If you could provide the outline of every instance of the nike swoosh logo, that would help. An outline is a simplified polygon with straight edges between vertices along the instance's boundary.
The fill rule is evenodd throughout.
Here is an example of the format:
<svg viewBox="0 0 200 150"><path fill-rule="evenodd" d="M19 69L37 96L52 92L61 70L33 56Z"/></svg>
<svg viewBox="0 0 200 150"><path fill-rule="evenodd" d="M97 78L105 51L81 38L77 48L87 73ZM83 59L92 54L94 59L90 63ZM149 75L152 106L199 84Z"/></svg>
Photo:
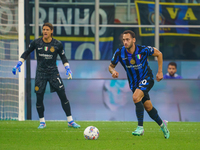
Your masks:
<svg viewBox="0 0 200 150"><path fill-rule="evenodd" d="M38 48L38 50L44 49L42 48Z"/></svg>

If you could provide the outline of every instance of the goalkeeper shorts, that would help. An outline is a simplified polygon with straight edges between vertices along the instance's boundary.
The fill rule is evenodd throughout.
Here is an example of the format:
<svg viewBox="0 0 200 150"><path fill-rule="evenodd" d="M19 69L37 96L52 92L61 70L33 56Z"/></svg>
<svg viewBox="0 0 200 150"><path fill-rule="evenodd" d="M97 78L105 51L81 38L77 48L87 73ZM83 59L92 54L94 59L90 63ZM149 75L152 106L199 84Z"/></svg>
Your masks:
<svg viewBox="0 0 200 150"><path fill-rule="evenodd" d="M47 73L40 72L36 72L35 85L35 92L38 93L44 93L46 88L47 82L49 82L50 86L50 92L53 92L65 89L64 86L63 82L58 72L52 73L51 74Z"/></svg>

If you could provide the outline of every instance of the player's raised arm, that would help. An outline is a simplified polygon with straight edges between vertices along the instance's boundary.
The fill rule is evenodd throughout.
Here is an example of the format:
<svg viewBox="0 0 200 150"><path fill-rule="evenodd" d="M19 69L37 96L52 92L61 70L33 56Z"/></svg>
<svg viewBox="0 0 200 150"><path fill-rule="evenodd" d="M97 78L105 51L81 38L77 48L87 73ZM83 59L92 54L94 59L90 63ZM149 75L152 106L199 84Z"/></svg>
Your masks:
<svg viewBox="0 0 200 150"><path fill-rule="evenodd" d="M157 57L158 65L158 72L156 76L156 79L158 82L163 79L163 74L162 70L163 62L163 55L162 54L158 49L154 48L154 54L152 54L152 56Z"/></svg>
<svg viewBox="0 0 200 150"><path fill-rule="evenodd" d="M119 74L115 69L116 65L114 65L111 63L110 62L109 69L110 74L111 73L113 78L118 78Z"/></svg>

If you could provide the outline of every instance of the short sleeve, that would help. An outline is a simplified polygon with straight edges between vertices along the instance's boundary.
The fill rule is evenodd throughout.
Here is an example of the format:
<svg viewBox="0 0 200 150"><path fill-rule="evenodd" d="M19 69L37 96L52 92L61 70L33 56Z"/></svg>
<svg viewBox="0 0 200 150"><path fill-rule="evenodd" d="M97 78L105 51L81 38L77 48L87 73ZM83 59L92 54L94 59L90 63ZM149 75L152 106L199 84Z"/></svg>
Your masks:
<svg viewBox="0 0 200 150"><path fill-rule="evenodd" d="M154 54L154 48L150 46L147 46L146 49L147 51L147 55L150 56L153 54Z"/></svg>
<svg viewBox="0 0 200 150"><path fill-rule="evenodd" d="M117 65L118 61L119 62L120 51L121 50L117 49L114 54L111 60L111 62L113 65Z"/></svg>

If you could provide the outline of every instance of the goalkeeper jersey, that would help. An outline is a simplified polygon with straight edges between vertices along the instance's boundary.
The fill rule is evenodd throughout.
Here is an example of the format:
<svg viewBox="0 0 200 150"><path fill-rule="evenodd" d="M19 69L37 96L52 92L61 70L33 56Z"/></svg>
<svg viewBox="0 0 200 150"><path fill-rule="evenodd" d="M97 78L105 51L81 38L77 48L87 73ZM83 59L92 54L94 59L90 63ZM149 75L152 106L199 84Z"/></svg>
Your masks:
<svg viewBox="0 0 200 150"><path fill-rule="evenodd" d="M49 43L45 43L42 38L39 38L30 43L30 44L28 48L20 57L26 60L26 59L28 56L32 51L36 50L37 62L37 71L45 72L49 73L54 72L58 70L56 63L57 57L57 55L59 55L63 63L63 64L69 61L67 59L64 52L62 43L59 41L53 38L52 37L52 41Z"/></svg>
<svg viewBox="0 0 200 150"><path fill-rule="evenodd" d="M144 79L151 78L153 79L153 76L152 71L149 66L148 63L148 56L151 56L154 52L154 51L153 47L148 46L144 46L136 45L135 48L135 50L133 54L129 53L124 46L120 49L117 49L114 54L112 59L111 62L113 65L117 65L118 62L120 62L122 66L123 66L127 74L127 76L131 90L135 90L138 86L140 82Z"/></svg>

